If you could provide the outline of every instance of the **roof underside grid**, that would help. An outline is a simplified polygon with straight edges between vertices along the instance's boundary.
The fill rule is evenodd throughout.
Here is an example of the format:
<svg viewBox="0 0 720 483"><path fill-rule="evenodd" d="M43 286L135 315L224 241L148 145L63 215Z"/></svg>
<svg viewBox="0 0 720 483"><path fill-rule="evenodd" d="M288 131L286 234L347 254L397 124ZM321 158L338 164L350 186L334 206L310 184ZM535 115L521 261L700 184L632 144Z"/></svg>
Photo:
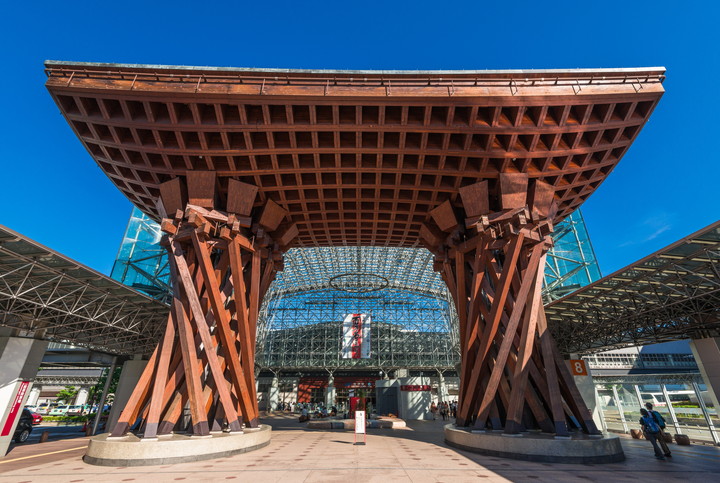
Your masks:
<svg viewBox="0 0 720 483"><path fill-rule="evenodd" d="M154 66L112 66L48 63L48 86L65 117L100 167L134 204L157 219L158 185L189 170L210 170L218 172L220 190L224 192L229 177L258 186L257 208L271 198L290 212L288 223L298 223L298 246L365 245L417 247L420 226L433 208L448 199L460 209L459 188L506 173L522 172L555 186L561 218L574 210L599 186L633 142L662 94L663 70L627 71L508 72L452 74L397 74L369 73L361 77L346 73L288 73L284 76L260 71L203 72L194 68L179 72Z"/></svg>

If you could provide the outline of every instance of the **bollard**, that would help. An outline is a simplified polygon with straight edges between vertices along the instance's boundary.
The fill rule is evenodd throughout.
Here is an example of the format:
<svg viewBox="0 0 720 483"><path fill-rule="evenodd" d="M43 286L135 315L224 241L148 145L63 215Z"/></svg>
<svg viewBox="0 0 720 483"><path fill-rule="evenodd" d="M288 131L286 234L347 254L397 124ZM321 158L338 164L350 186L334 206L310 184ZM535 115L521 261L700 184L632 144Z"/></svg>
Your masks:
<svg viewBox="0 0 720 483"><path fill-rule="evenodd" d="M47 442L47 441L49 437L49 431L43 431L43 433L41 434L39 442L42 443Z"/></svg>

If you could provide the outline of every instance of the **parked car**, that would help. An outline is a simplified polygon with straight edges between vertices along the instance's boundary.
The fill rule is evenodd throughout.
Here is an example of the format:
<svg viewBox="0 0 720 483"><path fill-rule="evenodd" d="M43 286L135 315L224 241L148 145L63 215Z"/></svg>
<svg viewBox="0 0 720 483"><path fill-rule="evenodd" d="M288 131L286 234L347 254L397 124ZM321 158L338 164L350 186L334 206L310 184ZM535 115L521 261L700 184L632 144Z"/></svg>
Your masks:
<svg viewBox="0 0 720 483"><path fill-rule="evenodd" d="M40 404L35 411L39 414L43 415L47 415L49 413L50 407L48 404Z"/></svg>
<svg viewBox="0 0 720 483"><path fill-rule="evenodd" d="M37 406L33 405L25 405L24 408L30 410L32 412L37 412Z"/></svg>
<svg viewBox="0 0 720 483"><path fill-rule="evenodd" d="M27 409L23 409L18 422L13 437L16 443L23 443L27 440L29 436L32 431L33 417L31 412Z"/></svg>
<svg viewBox="0 0 720 483"><path fill-rule="evenodd" d="M50 416L65 416L67 413L69 406L65 405L61 406L57 406L53 408L51 408L48 414Z"/></svg>
<svg viewBox="0 0 720 483"><path fill-rule="evenodd" d="M66 412L67 416L78 416L83 414L84 412L84 406L82 405L72 405L67 407L68 408Z"/></svg>
<svg viewBox="0 0 720 483"><path fill-rule="evenodd" d="M43 417L39 413L31 411L30 410L33 420L32 424L34 425L38 425L39 424L43 421Z"/></svg>

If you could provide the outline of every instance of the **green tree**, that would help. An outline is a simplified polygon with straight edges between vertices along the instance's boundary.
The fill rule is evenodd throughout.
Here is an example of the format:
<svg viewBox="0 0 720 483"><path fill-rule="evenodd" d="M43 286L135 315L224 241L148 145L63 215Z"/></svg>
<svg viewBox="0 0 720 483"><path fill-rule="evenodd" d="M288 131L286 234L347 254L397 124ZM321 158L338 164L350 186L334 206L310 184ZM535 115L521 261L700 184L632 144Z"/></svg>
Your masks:
<svg viewBox="0 0 720 483"><path fill-rule="evenodd" d="M69 404L76 398L78 392L78 388L71 386L67 386L57 393L57 401L62 403Z"/></svg>
<svg viewBox="0 0 720 483"><path fill-rule="evenodd" d="M102 393L109 369L109 368L104 371L102 376L98 380L95 386L92 387L89 392L88 403L89 405L99 404ZM122 368L121 366L116 368L110 383L108 390L108 398L105 404L112 403L114 393L115 393Z"/></svg>

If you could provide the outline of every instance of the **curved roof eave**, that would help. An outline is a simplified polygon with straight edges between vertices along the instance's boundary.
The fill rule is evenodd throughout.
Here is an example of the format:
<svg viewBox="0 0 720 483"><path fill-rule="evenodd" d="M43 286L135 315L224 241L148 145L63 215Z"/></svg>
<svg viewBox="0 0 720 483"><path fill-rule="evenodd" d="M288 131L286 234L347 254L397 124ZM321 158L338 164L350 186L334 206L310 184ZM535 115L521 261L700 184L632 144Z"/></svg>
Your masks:
<svg viewBox="0 0 720 483"><path fill-rule="evenodd" d="M200 66L148 64L114 63L47 60L43 64L47 67L55 67L64 66L110 68L148 70L174 70L204 72L272 73L277 74L315 74L356 75L360 74L371 75L511 75L521 74L534 76L549 75L581 75L585 76L589 74L631 74L635 75L646 74L658 75L665 72L666 68L662 66L631 68L587 68L565 69L531 69L471 70L460 69L450 70L380 70L358 69L299 69L277 68L258 68L215 66Z"/></svg>

